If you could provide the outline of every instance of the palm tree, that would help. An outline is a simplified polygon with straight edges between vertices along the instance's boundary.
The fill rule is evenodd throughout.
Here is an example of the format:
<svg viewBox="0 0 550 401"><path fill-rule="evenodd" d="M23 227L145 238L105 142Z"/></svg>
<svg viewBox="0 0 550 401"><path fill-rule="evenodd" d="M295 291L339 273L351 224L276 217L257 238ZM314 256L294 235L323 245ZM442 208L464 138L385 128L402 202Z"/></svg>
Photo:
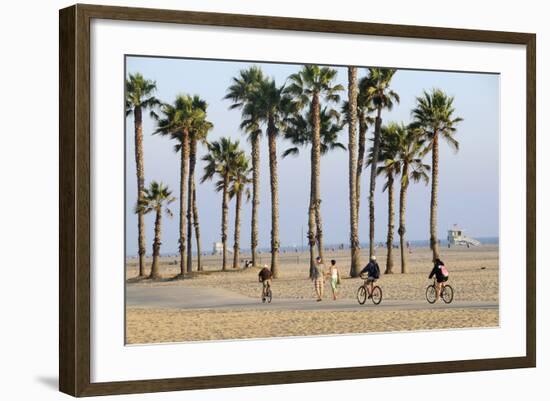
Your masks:
<svg viewBox="0 0 550 401"><path fill-rule="evenodd" d="M134 118L135 150L135 154L137 185L137 195L138 203L144 193L144 172L142 115L143 111L149 109L152 116L155 117L154 108L160 105L159 100L152 95L156 90L156 85L155 81L145 79L139 72L135 74L130 74L128 79L126 79L125 84L126 89L125 94L125 102L126 116L133 114ZM146 252L144 220L143 213L138 212L138 244L139 266L139 277L145 276L145 256Z"/></svg>
<svg viewBox="0 0 550 401"><path fill-rule="evenodd" d="M154 134L167 135L172 139L176 140L178 145L175 150L180 152L180 213L179 236L180 272L178 277L183 278L187 267L186 256L186 236L187 220L186 201L188 180L190 151L189 147L190 143L190 133L199 122L204 120L206 115L205 110L199 106L194 98L188 95L178 95L175 100L173 105L168 104L164 104L161 109L163 117L158 120L158 127Z"/></svg>
<svg viewBox="0 0 550 401"><path fill-rule="evenodd" d="M260 142L261 136L260 119L254 109L251 99L253 91L257 90L259 83L265 79L260 67L253 66L248 69L240 71L238 76L232 79L232 84L228 89L224 99L230 99L233 103L229 109L242 109L246 106L249 113L248 116L243 113L243 119L241 127L248 135L248 138L251 144L251 152L253 179L251 229L251 253L252 265L256 267L257 259L258 233L258 213L260 201Z"/></svg>
<svg viewBox="0 0 550 401"><path fill-rule="evenodd" d="M270 78L265 78L259 82L255 88L251 93L246 103L243 107L243 114L245 121L256 120L258 124L265 124L268 141L269 157L271 200L271 269L274 279L279 276L278 260L280 244L279 235L279 210L277 157L276 140L279 133L285 126L285 120L292 107L291 99L285 95L285 85L277 86L276 82Z"/></svg>
<svg viewBox="0 0 550 401"><path fill-rule="evenodd" d="M249 160L244 153L240 153L234 163L231 173L231 186L229 193L230 198L235 198L235 216L234 239L233 266L234 269L238 268L240 249L240 216L243 194L246 196L246 200L249 200L251 195L250 193L249 184L253 181L250 177L252 171L250 165Z"/></svg>
<svg viewBox="0 0 550 401"><path fill-rule="evenodd" d="M400 199L399 214L399 224L398 233L400 237L401 261L401 273L408 273L407 256L405 248L405 236L406 232L405 219L407 190L411 180L414 182L424 181L427 186L429 180L428 173L431 167L423 163L421 154L424 144L421 131L410 127L406 127L401 124L394 127L390 126L388 128L394 130L398 137L398 152L397 159L394 160L396 167L401 173Z"/></svg>
<svg viewBox="0 0 550 401"><path fill-rule="evenodd" d="M375 128L373 146L373 160L379 160L379 154L382 118L381 115L383 109L392 110L394 102L399 102L399 97L397 93L390 89L390 83L396 71L395 69L379 68L369 68L368 79L368 87L366 93L370 98L376 110ZM371 164L369 195L369 254L372 258L374 254L374 226L375 222L374 209L374 197L376 181L376 168L375 164Z"/></svg>
<svg viewBox="0 0 550 401"><path fill-rule="evenodd" d="M312 182L311 187L314 195L311 200L311 204L310 209L314 209L316 231L315 235L318 248L319 256L323 259L323 254L324 246L320 206L321 202L320 191L320 166L321 144L320 129L321 131L321 99L324 98L325 102L337 102L341 99L337 92L344 90L343 86L339 84L333 86L333 81L337 74L337 70L326 67L321 67L317 65L306 65L297 73L293 74L288 78L291 82L287 90L288 93L295 97L295 102L298 108L310 107L312 126L311 178ZM310 215L314 212L310 210ZM312 235L311 231L308 236Z"/></svg>
<svg viewBox="0 0 550 401"><path fill-rule="evenodd" d="M135 212L145 214L152 212L156 213L154 229L153 254L153 258L150 276L148 277L151 279L156 279L160 278L158 262L159 261L161 241L161 225L162 213L165 212L169 217L173 216L172 212L167 206L175 200L169 188L158 182L152 181L149 187L145 189L142 197L136 206Z"/></svg>
<svg viewBox="0 0 550 401"><path fill-rule="evenodd" d="M192 199L192 211L193 215L192 217L195 234L197 253L197 270L202 272L201 253L201 248L200 227L197 203L196 189L194 171L195 171L196 163L197 145L200 141L203 145L207 145L206 139L209 131L213 128L213 124L203 119L202 123L194 130L191 137L190 156L190 170L194 173L189 175L192 179L192 189L191 193Z"/></svg>
<svg viewBox="0 0 550 401"><path fill-rule="evenodd" d="M413 128L417 128L421 130L426 140L425 154L430 151L432 152L432 170L430 214L430 246L432 250L434 260L439 257L439 246L437 236L437 208L438 186L439 164L439 137L443 138L451 147L456 153L459 148L459 143L454 137L456 130L456 125L464 119L454 116L455 110L453 106L454 97L448 96L440 89L432 89L431 92L424 91L423 96L416 98L416 107L412 110L413 122Z"/></svg>
<svg viewBox="0 0 550 401"><path fill-rule="evenodd" d="M394 184L395 178L399 173L399 166L396 162L397 156L399 149L399 138L396 131L398 127L395 123L391 123L386 127L381 127L381 134L378 164L382 164L377 169L377 175L385 175L386 181L382 191L388 191L388 216L387 239L386 244L387 250L387 254L385 274L393 274L393 243L395 223L394 200ZM372 164L373 150L372 147L369 156L369 164Z"/></svg>
<svg viewBox="0 0 550 401"><path fill-rule="evenodd" d="M345 116L344 122L348 125L348 129L350 133L349 157L350 213L350 242L351 256L350 277L357 277L359 274L359 269L361 265L360 254L360 241L358 232L359 228L360 214L361 186L361 177L364 166L364 160L366 148L366 135L368 127L375 121L370 115L374 110L369 92L370 82L368 76L364 77L357 83L357 72L356 67L348 67L348 100L343 103L342 110ZM354 151L350 150L353 144ZM353 108L355 112L349 112ZM354 210L350 210L352 206Z"/></svg>
<svg viewBox="0 0 550 401"><path fill-rule="evenodd" d="M371 81L369 76L364 76L359 83L359 90L357 98L357 118L359 126L358 154L357 161L357 174L356 178L357 196L356 208L357 208L358 224L359 226L361 194L361 177L364 167L364 160L366 149L366 134L370 126L376 121L371 115L376 110L373 105L372 98L370 91L372 81Z"/></svg>
<svg viewBox="0 0 550 401"><path fill-rule="evenodd" d="M283 158L292 155L298 155L300 147L312 145L313 139L312 114L310 109L306 116L296 111L292 116L287 119L287 124L285 136L294 146L283 151ZM328 110L326 107L321 110L320 117L320 137L321 141L320 150L321 156L334 149L347 149L344 145L337 140L342 127L339 121L340 115L334 110ZM308 240L310 252L310 275L312 274L315 261L315 250L316 242L314 233L315 229L314 202L314 190L313 185L310 186L309 221Z"/></svg>
<svg viewBox="0 0 550 401"><path fill-rule="evenodd" d="M187 272L192 272L192 237L193 233L192 229L194 225L196 235L197 245L197 270L200 270L200 229L198 219L198 210L195 197L196 193L195 188L195 172L197 149L197 142L205 143L208 132L213 128L213 124L206 120L206 115L207 103L199 97L195 95L193 98L193 110L204 110L204 116L193 121L193 126L189 133L189 165L188 188L187 219L187 239L188 243L187 252Z"/></svg>
<svg viewBox="0 0 550 401"><path fill-rule="evenodd" d="M349 66L348 69L348 100L343 107L347 117L348 131L348 164L350 223L350 240L351 258L350 277L357 277L359 270L359 259L360 255L359 248L357 205L357 145L357 68Z"/></svg>
<svg viewBox="0 0 550 401"><path fill-rule="evenodd" d="M213 142L208 145L208 153L202 159L206 164L203 176L200 183L217 178L216 189L218 192L222 192L222 211L221 236L223 248L222 267L223 271L227 269L227 244L228 206L230 186L230 178L236 162L243 153L239 146L239 141L233 141L227 137L223 137L219 140Z"/></svg>

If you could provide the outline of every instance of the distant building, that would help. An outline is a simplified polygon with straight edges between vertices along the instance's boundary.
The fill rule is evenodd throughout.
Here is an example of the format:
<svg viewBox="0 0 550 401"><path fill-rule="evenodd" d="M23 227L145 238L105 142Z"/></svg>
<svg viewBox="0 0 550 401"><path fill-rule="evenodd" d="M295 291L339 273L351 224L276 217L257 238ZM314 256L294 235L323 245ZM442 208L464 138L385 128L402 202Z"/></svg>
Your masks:
<svg viewBox="0 0 550 401"><path fill-rule="evenodd" d="M212 254L214 255L218 255L222 254L223 250L223 243L221 242L214 242L213 245Z"/></svg>
<svg viewBox="0 0 550 401"><path fill-rule="evenodd" d="M455 224L452 229L448 230L448 248L452 245L463 246L467 246L468 248L471 246L479 246L480 242L477 240L466 236L464 230L460 228Z"/></svg>

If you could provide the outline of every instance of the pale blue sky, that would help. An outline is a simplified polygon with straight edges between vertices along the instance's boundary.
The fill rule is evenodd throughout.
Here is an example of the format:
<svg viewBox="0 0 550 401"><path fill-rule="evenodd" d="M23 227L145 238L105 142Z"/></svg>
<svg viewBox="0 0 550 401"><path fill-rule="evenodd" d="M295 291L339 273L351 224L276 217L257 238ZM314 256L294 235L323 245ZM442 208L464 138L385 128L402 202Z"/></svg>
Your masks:
<svg viewBox="0 0 550 401"><path fill-rule="evenodd" d="M436 87L455 97L456 114L465 120L458 126L456 138L460 143L460 151L455 155L444 142L440 152L440 176L438 222L439 238L445 238L447 229L457 222L472 237L497 237L499 230L499 76L491 74L398 70L392 82L392 88L401 96L401 101L391 112L383 111L383 123L394 121L408 123L415 100L423 91ZM164 102L172 102L178 93L197 94L208 102L208 118L214 125L210 141L226 135L239 140L248 154L250 147L239 127L241 113L237 110L229 110L230 102L223 99L232 77L251 65L258 65L281 85L290 74L299 70L300 65L137 57L127 57L127 73L141 72L147 79L156 80L158 90L156 96ZM282 246L300 246L302 225L307 233L307 209L309 193L309 157L305 151L297 157L279 158L290 143L280 138L277 143L279 159L280 235ZM321 158L321 191L325 244L348 243L349 232L347 152L339 150ZM165 182L177 195L179 186L179 156L173 152L173 142L166 138L151 135L156 126L148 115L144 115L144 150L146 183L155 180ZM212 183L198 185L197 192L203 249L208 252L220 237L221 195L215 192ZM130 115L126 125L126 249L128 255L137 254L137 219L133 211L136 198L133 121ZM430 187L423 184L412 184L408 192L407 215L407 237L411 240L425 240L429 238L429 211ZM270 200L267 149L265 137L262 141L261 168L260 247L269 247L270 219ZM174 219L163 219L162 253L176 253L178 236L178 202L173 203ZM376 202L376 241L383 241L386 235L387 215L387 194L381 192L384 180L380 177L377 185ZM360 229L361 242L368 242L367 171L363 175L361 200ZM249 248L251 206L249 202L242 210L241 247ZM153 216L146 216L147 254L151 252L153 232ZM336 80L347 88L347 68L337 67L338 73ZM200 147L197 168L197 183L202 174L205 149ZM231 202L230 225L230 245L232 241L234 207ZM347 145L347 127L340 133L340 141ZM359 68L359 77L366 75L366 69ZM342 100L346 100L347 93L342 91ZM431 159L428 154L425 161L429 164Z"/></svg>

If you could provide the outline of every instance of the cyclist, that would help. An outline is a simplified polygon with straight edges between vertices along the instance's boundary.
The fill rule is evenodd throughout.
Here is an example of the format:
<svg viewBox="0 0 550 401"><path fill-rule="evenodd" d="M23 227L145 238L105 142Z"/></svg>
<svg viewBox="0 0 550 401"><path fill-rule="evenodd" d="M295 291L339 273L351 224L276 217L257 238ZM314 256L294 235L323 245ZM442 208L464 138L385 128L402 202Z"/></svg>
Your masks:
<svg viewBox="0 0 550 401"><path fill-rule="evenodd" d="M267 292L267 290L271 285L272 273L270 269L265 266L265 267L261 269L258 275L259 279L257 280L263 284L262 291L262 298L264 297Z"/></svg>
<svg viewBox="0 0 550 401"><path fill-rule="evenodd" d="M372 297L372 293L375 282L379 279L380 275L380 269L378 264L376 260L376 256L373 255L370 260L370 261L360 273L360 277L364 279L364 275L367 275L364 285L367 291L369 300Z"/></svg>
<svg viewBox="0 0 550 401"><path fill-rule="evenodd" d="M438 300L442 291L445 286L445 282L448 281L449 274L443 262L438 258L434 261L434 266L428 278L431 279L435 274L436 284L436 301Z"/></svg>

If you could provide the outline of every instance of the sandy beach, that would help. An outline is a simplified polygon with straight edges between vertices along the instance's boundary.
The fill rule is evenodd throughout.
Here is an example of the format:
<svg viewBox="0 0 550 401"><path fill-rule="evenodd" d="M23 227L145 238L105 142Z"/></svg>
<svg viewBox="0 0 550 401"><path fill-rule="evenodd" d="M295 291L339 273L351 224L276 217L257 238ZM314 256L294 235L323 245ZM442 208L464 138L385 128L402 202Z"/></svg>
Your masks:
<svg viewBox="0 0 550 401"><path fill-rule="evenodd" d="M327 311L281 310L244 310L237 305L221 310L214 308L181 309L160 307L152 305L127 306L127 344L139 343L290 336L332 334L476 327L493 327L498 325L498 303L499 290L498 245L486 245L475 248L441 248L441 257L450 271L450 282L455 292L454 302L493 302L497 307L492 309L458 308L430 310L376 310L372 304L362 311L331 310ZM240 269L221 272L217 255L203 257L204 272L193 273L183 280L171 280L180 269L173 258L163 258L161 264L162 281L135 280L137 272L134 260L127 263L127 286L138 293L149 288L161 288L165 286L180 286L184 289L220 289L230 294L249 298L249 302L260 301L261 286L257 278L258 268ZM425 300L425 287L431 283L427 278L431 269L430 252L428 248L415 248L409 256L410 274L400 274L399 250L394 250L395 263L394 274L382 276L378 283L384 291L384 301L405 301L417 302ZM293 300L310 300L314 298L313 286L308 277L308 264L307 255L298 253L281 254L281 277L273 282L274 306L278 299ZM349 278L349 250L328 251L324 258L336 260L343 278L338 297L343 300L354 300L361 280ZM385 249L379 249L377 253L382 273L385 268ZM330 289L328 283L325 287L325 303L331 302ZM262 263L269 263L268 255L263 254ZM367 262L366 249L362 256L362 261Z"/></svg>

